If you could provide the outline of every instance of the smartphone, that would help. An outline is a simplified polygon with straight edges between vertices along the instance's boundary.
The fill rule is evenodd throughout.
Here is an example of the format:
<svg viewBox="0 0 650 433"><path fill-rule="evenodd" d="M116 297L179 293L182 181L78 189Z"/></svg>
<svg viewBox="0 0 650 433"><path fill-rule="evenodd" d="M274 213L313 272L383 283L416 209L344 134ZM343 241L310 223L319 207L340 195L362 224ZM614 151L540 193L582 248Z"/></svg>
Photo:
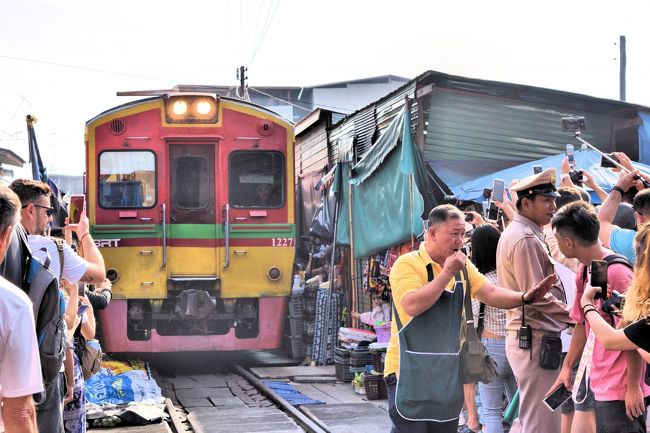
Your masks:
<svg viewBox="0 0 650 433"><path fill-rule="evenodd" d="M615 168L616 166L608 159L603 155L601 158L601 167L608 168ZM620 162L617 157L612 154L606 154L607 156L608 157L618 163Z"/></svg>
<svg viewBox="0 0 650 433"><path fill-rule="evenodd" d="M496 179L496 177L493 181L492 198L494 201L503 202L504 198L505 186L505 181L502 179Z"/></svg>
<svg viewBox="0 0 650 433"><path fill-rule="evenodd" d="M71 195L70 199L69 212L69 225L75 225L79 224L82 212L85 211L85 195Z"/></svg>
<svg viewBox="0 0 650 433"><path fill-rule="evenodd" d="M468 256L468 251L467 247L462 247L460 250L460 252L466 256Z"/></svg>
<svg viewBox="0 0 650 433"><path fill-rule="evenodd" d="M490 198L492 194L492 189L488 188L484 188L483 193L483 198L486 199L490 199Z"/></svg>
<svg viewBox="0 0 650 433"><path fill-rule="evenodd" d="M571 144L566 144L566 154L568 158L568 160L569 166L573 168L575 166L574 151L574 146Z"/></svg>
<svg viewBox="0 0 650 433"><path fill-rule="evenodd" d="M84 312L88 309L88 305L82 304L78 306L78 316L82 316Z"/></svg>
<svg viewBox="0 0 650 433"><path fill-rule="evenodd" d="M595 294L594 298L599 299L607 299L607 262L600 260L595 260L591 262L591 275L590 282L592 286L597 287L601 287L601 291Z"/></svg>
<svg viewBox="0 0 650 433"><path fill-rule="evenodd" d="M473 219L473 215L469 214L466 214L465 217L465 222L466 222L470 223Z"/></svg>
<svg viewBox="0 0 650 433"><path fill-rule="evenodd" d="M487 215L487 219L493 221L494 221L498 220L499 216L500 209L496 207L496 205L492 202L490 202L490 205L488 209Z"/></svg>
<svg viewBox="0 0 650 433"><path fill-rule="evenodd" d="M543 167L540 165L534 165L533 168L533 172L534 174L538 174L542 172Z"/></svg>
<svg viewBox="0 0 650 433"><path fill-rule="evenodd" d="M84 296L85 294L85 285L81 283L79 283L78 286L78 292L79 296Z"/></svg>
<svg viewBox="0 0 650 433"><path fill-rule="evenodd" d="M543 399L544 404L553 412L557 410L560 406L572 396L572 392L565 387L564 384L560 384L552 393Z"/></svg>

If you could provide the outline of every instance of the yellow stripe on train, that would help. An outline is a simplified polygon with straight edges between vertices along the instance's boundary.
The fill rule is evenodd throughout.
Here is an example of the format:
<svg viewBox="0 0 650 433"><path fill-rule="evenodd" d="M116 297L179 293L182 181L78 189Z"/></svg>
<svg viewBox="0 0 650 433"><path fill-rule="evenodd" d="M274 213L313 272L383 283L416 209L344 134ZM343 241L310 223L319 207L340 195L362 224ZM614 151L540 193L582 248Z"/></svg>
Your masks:
<svg viewBox="0 0 650 433"><path fill-rule="evenodd" d="M167 247L167 265L162 269L162 247L126 247L101 249L107 268L116 270L119 278L113 285L113 292L115 299L163 299L167 297L167 278L205 278L214 277L219 279L221 298L239 298L269 296L285 296L290 294L292 281L292 265L294 258L294 250L290 247L246 247L231 248L229 266L224 270L225 248L213 249L186 247ZM268 274L270 268L279 268L280 278L273 282ZM182 264L182 272L174 272L175 264Z"/></svg>

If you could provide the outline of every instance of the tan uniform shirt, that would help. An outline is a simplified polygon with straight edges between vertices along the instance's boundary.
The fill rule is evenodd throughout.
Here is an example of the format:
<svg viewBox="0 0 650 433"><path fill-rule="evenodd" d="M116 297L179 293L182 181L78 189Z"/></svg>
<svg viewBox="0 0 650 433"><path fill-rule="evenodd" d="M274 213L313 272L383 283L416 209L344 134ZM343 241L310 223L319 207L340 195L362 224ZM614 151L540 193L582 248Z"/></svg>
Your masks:
<svg viewBox="0 0 650 433"><path fill-rule="evenodd" d="M497 275L500 286L516 291L523 292L529 289L546 277L554 272L554 266L544 241L544 235L540 227L518 213L503 233L499 241L497 251ZM569 308L566 303L566 295L559 279L542 301L526 306L525 311L525 322L534 330L549 332L559 332L567 328L569 323L573 323L569 316ZM521 325L522 308L514 308L506 311L506 328L511 331L517 331Z"/></svg>

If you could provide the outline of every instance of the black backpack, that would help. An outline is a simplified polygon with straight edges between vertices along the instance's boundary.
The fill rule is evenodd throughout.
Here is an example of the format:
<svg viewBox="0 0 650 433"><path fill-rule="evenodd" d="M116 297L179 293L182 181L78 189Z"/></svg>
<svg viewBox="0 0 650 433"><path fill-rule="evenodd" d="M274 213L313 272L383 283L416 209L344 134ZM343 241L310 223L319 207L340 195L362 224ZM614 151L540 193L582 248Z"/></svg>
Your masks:
<svg viewBox="0 0 650 433"><path fill-rule="evenodd" d="M23 228L19 226L16 229L24 253L22 288L32 302L34 315L43 382L47 384L51 382L57 377L62 365L65 352L65 323L64 318L65 310L63 296L59 289L59 284L57 278L49 268L50 260L46 253L45 264L33 256L31 251Z"/></svg>

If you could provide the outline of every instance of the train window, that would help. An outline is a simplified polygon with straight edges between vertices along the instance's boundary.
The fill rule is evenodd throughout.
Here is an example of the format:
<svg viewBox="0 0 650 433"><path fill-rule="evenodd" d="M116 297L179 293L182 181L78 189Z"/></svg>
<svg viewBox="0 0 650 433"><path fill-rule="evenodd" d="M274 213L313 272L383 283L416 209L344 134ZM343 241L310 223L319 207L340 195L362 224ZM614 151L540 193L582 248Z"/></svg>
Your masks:
<svg viewBox="0 0 650 433"><path fill-rule="evenodd" d="M229 163L229 194L230 202L233 207L248 208L279 208L284 205L285 187L285 165L283 153L268 151L236 151L230 154Z"/></svg>
<svg viewBox="0 0 650 433"><path fill-rule="evenodd" d="M99 198L100 206L104 208L141 208L152 207L156 200L156 178L155 155L149 151L107 151L100 154L99 161Z"/></svg>
<svg viewBox="0 0 650 433"><path fill-rule="evenodd" d="M204 157L198 156L185 156L177 159L175 169L175 180L176 202L178 207L184 209L204 209L209 205L210 199L210 187L212 182L210 175L208 160Z"/></svg>

